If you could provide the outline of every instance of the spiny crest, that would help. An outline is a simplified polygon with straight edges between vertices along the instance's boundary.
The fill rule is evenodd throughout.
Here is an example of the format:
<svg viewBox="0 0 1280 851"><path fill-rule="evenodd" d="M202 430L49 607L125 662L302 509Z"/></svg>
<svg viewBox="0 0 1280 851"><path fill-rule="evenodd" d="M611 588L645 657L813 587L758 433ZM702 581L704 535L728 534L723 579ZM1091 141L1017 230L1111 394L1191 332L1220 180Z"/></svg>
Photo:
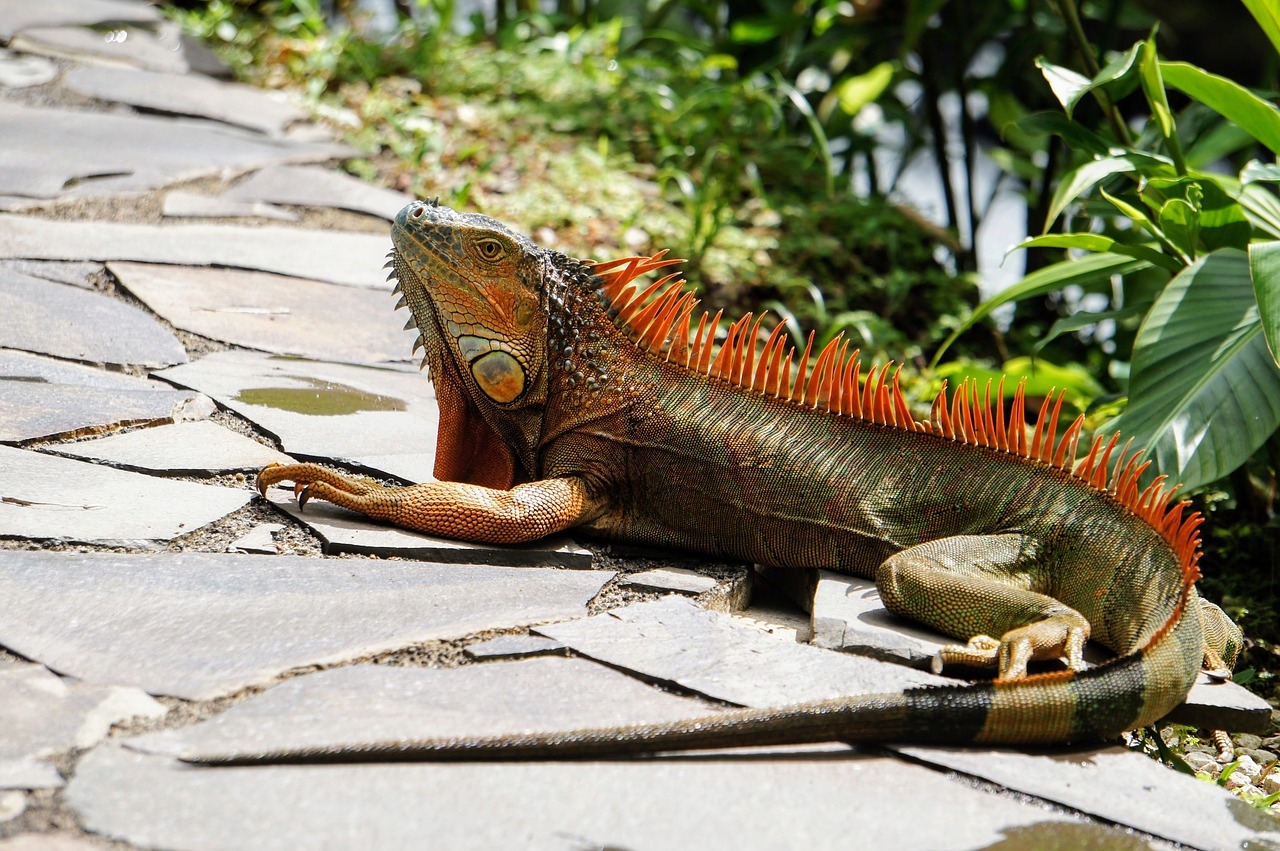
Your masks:
<svg viewBox="0 0 1280 851"><path fill-rule="evenodd" d="M796 348L788 343L782 323L775 326L762 347L757 346L763 317L748 313L728 326L724 340L717 345L715 338L722 311L711 317L703 310L693 322L699 300L684 288L678 271L642 287L636 283L637 277L684 262L660 252L649 257L629 257L593 265L614 320L643 350L694 371L779 399L906 430L931 433L961 443L1013 454L1056 468L1110 495L1158 531L1177 553L1187 586L1199 578L1199 527L1204 520L1198 511L1184 517L1187 501L1168 504L1180 486L1166 487L1163 474L1140 490L1140 478L1151 464L1127 442L1111 463L1120 435L1096 436L1085 458L1075 461L1085 417L1079 415L1059 438L1057 432L1065 392L1049 393L1041 405L1029 443L1027 437L1024 381L1017 386L1007 420L1004 407L1005 385L1002 377L993 395L990 380L980 393L978 380L963 379L948 403L946 380L934 401L927 422L916 422L899 387L899 367L873 365L863 379L857 352L839 335L813 356L813 333L797 363Z"/></svg>

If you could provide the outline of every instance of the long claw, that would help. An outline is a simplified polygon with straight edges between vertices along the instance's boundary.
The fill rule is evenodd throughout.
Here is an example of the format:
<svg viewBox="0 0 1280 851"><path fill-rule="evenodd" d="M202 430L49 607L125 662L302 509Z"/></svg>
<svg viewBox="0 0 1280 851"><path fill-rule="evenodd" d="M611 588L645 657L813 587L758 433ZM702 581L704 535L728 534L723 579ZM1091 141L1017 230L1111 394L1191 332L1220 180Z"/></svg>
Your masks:
<svg viewBox="0 0 1280 851"><path fill-rule="evenodd" d="M295 489L295 493L297 500L299 511L302 511L311 497L311 490L310 486L298 485Z"/></svg>

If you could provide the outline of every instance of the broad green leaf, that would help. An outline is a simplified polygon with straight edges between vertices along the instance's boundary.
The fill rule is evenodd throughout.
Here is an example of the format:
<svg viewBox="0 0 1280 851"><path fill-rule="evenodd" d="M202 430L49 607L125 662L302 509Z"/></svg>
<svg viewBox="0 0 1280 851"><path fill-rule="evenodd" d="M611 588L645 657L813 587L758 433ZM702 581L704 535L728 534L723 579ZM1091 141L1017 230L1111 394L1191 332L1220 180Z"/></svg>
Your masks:
<svg viewBox="0 0 1280 851"><path fill-rule="evenodd" d="M1126 256L1107 253L1092 255L1079 259L1065 260L1039 269L1026 276L1019 282L977 306L973 312L940 346L931 362L930 367L936 367L942 355L960 334L982 320L998 307L1007 303L1053 292L1073 284L1086 284L1149 267L1149 263Z"/></svg>
<svg viewBox="0 0 1280 851"><path fill-rule="evenodd" d="M1041 69L1044 78L1069 117L1071 115L1076 104L1092 87L1092 80L1066 67L1055 65L1043 57L1038 57L1034 63Z"/></svg>
<svg viewBox="0 0 1280 851"><path fill-rule="evenodd" d="M1200 238L1206 250L1211 252L1221 248L1236 248L1245 250L1249 244L1253 229L1241 205L1221 185L1219 176L1207 173L1195 174L1202 193L1200 216Z"/></svg>
<svg viewBox="0 0 1280 851"><path fill-rule="evenodd" d="M1258 307L1263 334L1274 361L1280 366L1280 241L1252 243L1248 249L1250 275Z"/></svg>
<svg viewBox="0 0 1280 851"><path fill-rule="evenodd" d="M1205 71L1193 65L1181 62L1159 62L1159 68L1165 83L1189 95L1238 125L1274 153L1280 154L1280 110L1247 89L1228 79Z"/></svg>
<svg viewBox="0 0 1280 851"><path fill-rule="evenodd" d="M1158 126L1172 152L1178 144L1174 119L1170 109L1161 75L1153 33L1146 43L1145 48L1141 53L1140 66L1140 78L1143 90Z"/></svg>
<svg viewBox="0 0 1280 851"><path fill-rule="evenodd" d="M1280 199L1269 189L1258 183L1252 183L1242 187L1237 197L1242 208L1254 228L1275 239L1280 239Z"/></svg>
<svg viewBox="0 0 1280 851"><path fill-rule="evenodd" d="M1037 58L1036 63L1068 116L1072 116L1075 108L1085 95L1097 89L1105 91L1112 100L1118 100L1132 91L1138 84L1137 74L1145 46L1143 42L1138 42L1107 65L1091 80L1070 69L1055 65L1042 57Z"/></svg>
<svg viewBox="0 0 1280 851"><path fill-rule="evenodd" d="M1106 138L1094 132L1083 125L1073 121L1060 112L1043 111L1027 115L1018 121L1018 128L1031 136L1048 135L1058 135L1073 150L1099 157L1107 155L1112 146Z"/></svg>
<svg viewBox="0 0 1280 851"><path fill-rule="evenodd" d="M843 111L850 115L856 115L862 108L878 99L891 83L894 76L894 65L890 62L882 62L863 74L843 80L834 87L834 92Z"/></svg>
<svg viewBox="0 0 1280 851"><path fill-rule="evenodd" d="M1280 8L1274 0L1241 0L1257 21L1277 51L1280 51Z"/></svg>
<svg viewBox="0 0 1280 851"><path fill-rule="evenodd" d="M1100 195L1123 214L1132 220L1134 224L1147 230L1163 242L1168 242L1163 234L1141 209L1130 204L1123 199L1108 193L1104 190L1100 190Z"/></svg>
<svg viewBox="0 0 1280 851"><path fill-rule="evenodd" d="M1034 247L1080 249L1094 253L1108 252L1125 255L1143 260L1153 265L1162 266L1178 273L1184 266L1181 262L1147 246L1127 244L1101 234L1087 233L1071 233L1069 234L1050 234L1031 238L1008 250L1011 252L1020 249Z"/></svg>
<svg viewBox="0 0 1280 851"><path fill-rule="evenodd" d="M1244 184L1260 181L1271 182L1280 182L1280 164L1264 164L1254 158L1245 164L1240 173L1239 179Z"/></svg>
<svg viewBox="0 0 1280 851"><path fill-rule="evenodd" d="M1224 249L1205 256L1173 279L1154 303L1135 338L1128 407L1113 423L1129 438L1148 449L1161 472L1191 488L1216 480L1237 468L1280 427L1280 371L1266 349L1246 253L1233 249Z"/></svg>
<svg viewBox="0 0 1280 851"><path fill-rule="evenodd" d="M1080 311L1074 314L1056 320L1044 337L1037 342L1033 350L1037 353L1057 337L1093 326L1108 320L1127 320L1143 314L1149 305L1128 305L1122 309L1097 312Z"/></svg>
<svg viewBox="0 0 1280 851"><path fill-rule="evenodd" d="M1199 243L1200 225L1200 213L1191 203L1179 198L1174 198L1167 201L1161 208L1158 215L1159 227L1168 239L1189 258L1193 259L1198 255L1197 247Z"/></svg>
<svg viewBox="0 0 1280 851"><path fill-rule="evenodd" d="M1201 169L1226 158L1243 149L1250 148L1256 144L1256 140L1249 134L1230 121L1223 120L1206 132L1197 137L1195 141L1183 154L1188 168Z"/></svg>
<svg viewBox="0 0 1280 851"><path fill-rule="evenodd" d="M1130 160L1122 156L1109 156L1089 161L1070 172L1061 179L1050 204L1043 230L1047 231L1071 202L1101 181L1115 174L1133 172L1134 166Z"/></svg>

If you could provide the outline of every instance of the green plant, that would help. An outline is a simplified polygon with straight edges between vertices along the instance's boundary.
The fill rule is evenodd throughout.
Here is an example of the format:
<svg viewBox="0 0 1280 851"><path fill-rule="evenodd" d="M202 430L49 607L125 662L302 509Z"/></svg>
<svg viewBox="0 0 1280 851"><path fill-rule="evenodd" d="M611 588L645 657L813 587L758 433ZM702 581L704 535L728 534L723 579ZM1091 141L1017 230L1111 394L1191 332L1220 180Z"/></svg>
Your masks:
<svg viewBox="0 0 1280 851"><path fill-rule="evenodd" d="M1280 180L1280 168L1252 159L1233 176L1208 168L1228 155L1261 149L1280 154L1280 110L1251 90L1189 64L1160 59L1153 34L1087 77L1043 59L1038 63L1066 116L1030 116L1019 123L1023 133L1054 133L1076 152L1079 164L1060 178L1045 223L1046 230L1064 216L1071 229L1027 239L1019 248L1064 249L1069 257L1030 274L1022 282L977 308L971 322L1005 303L1043 295L1072 283L1110 297L1106 312L1071 316L1049 332L1051 337L1106 320L1135 323L1128 361L1123 350L1116 353L1117 375L1128 374L1127 406L1111 424L1152 452L1160 471L1194 489L1240 469L1260 448L1276 457L1280 409L1280 200L1267 184ZM1139 91L1151 116L1134 138L1116 102ZM1078 122L1074 114L1087 96L1097 99L1107 126L1093 129ZM1176 114L1170 105L1170 89L1180 92L1190 103ZM1252 5L1278 50L1280 31Z"/></svg>

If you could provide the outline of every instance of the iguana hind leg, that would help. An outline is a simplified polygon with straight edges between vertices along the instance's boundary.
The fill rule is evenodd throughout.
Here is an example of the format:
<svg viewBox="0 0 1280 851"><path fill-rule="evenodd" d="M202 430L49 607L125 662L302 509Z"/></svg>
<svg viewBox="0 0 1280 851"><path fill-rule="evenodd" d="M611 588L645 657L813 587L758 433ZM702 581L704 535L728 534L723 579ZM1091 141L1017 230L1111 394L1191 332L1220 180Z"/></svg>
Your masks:
<svg viewBox="0 0 1280 851"><path fill-rule="evenodd" d="M571 477L550 479L515 486L508 491L455 482L430 482L402 487L384 487L368 480L353 478L316 464L274 465L264 468L257 477L258 490L265 495L267 487L283 481L292 481L301 506L314 497L371 517L418 531L475 542L509 544L531 541L595 518L604 510L603 501L590 493L584 481Z"/></svg>
<svg viewBox="0 0 1280 851"><path fill-rule="evenodd" d="M1025 677L1030 660L1064 658L1074 671L1083 668L1082 651L1090 631L1089 622L1081 614L1053 597L1031 590L1035 550L1021 534L981 536L953 536L910 547L890 557L878 568L876 582L887 609L969 642L965 645L944 647L934 665L998 666L1001 679Z"/></svg>

